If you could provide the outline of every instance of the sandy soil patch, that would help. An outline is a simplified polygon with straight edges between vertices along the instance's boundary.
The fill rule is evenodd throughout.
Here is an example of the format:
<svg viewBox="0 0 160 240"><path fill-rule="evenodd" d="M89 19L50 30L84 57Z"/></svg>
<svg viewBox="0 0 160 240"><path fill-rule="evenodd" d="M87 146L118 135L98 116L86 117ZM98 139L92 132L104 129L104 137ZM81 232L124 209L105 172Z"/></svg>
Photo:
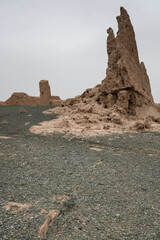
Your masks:
<svg viewBox="0 0 160 240"><path fill-rule="evenodd" d="M27 209L31 206L29 204L25 204L14 202L9 202L3 207L6 211L10 211L10 209L12 213L19 213L17 212L21 211L25 209Z"/></svg>

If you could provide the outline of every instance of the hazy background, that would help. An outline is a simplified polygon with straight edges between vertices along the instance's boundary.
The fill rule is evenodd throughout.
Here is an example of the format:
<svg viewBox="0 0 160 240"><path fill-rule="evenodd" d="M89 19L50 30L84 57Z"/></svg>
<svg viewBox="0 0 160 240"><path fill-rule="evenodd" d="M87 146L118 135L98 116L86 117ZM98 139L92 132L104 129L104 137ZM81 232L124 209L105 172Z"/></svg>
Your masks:
<svg viewBox="0 0 160 240"><path fill-rule="evenodd" d="M153 96L156 102L160 102L160 0L0 0L0 31L1 35L0 40L0 100L6 100L14 92L24 92L30 95L39 96L39 88L38 84L41 79L45 79L49 80L52 92L52 95L58 95L63 99L76 96L81 93L87 88L92 87L101 82L105 75L107 64L106 41L107 36L106 29L112 27L117 33L117 26L116 17L119 13L120 6L124 6L128 12L135 30L139 53L140 61L144 61L150 79Z"/></svg>

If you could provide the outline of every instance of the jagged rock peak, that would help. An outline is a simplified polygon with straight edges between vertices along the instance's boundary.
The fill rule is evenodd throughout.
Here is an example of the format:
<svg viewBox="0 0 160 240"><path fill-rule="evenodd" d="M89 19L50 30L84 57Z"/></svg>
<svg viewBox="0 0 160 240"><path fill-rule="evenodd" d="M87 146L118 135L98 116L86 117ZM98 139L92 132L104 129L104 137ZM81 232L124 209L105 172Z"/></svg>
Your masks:
<svg viewBox="0 0 160 240"><path fill-rule="evenodd" d="M104 104L104 106L109 107L115 104L119 105L124 108L130 113L136 115L136 107L142 107L143 104L147 104L153 103L149 79L146 71L144 63L139 63L138 53L134 30L128 14L126 10L122 6L120 9L120 16L117 17L118 29L116 38L113 31L111 27L107 31L108 35L107 40L108 66L106 73L106 78L102 82L100 89L104 98L100 97L100 103ZM110 103L110 99L112 100Z"/></svg>
<svg viewBox="0 0 160 240"><path fill-rule="evenodd" d="M118 27L117 38L118 42L123 45L125 49L129 51L132 55L137 63L139 63L139 59L138 54L137 45L136 43L134 30L132 24L130 20L130 18L126 10L122 7L120 9L120 16L117 16Z"/></svg>
<svg viewBox="0 0 160 240"><path fill-rule="evenodd" d="M85 104L99 104L105 110L104 108L119 108L123 109L123 113L130 115L139 115L143 107L147 108L154 105L153 97L152 97L149 78L144 64L139 62L138 52L136 43L134 30L129 16L126 10L122 6L120 9L120 16L117 17L118 27L118 31L116 37L113 30L110 26L107 30L108 35L107 40L108 66L106 72L106 76L104 80L100 84L96 86L92 89L88 89L82 94L72 99L65 100L63 104L65 106L72 106L76 108L78 104L82 102Z"/></svg>

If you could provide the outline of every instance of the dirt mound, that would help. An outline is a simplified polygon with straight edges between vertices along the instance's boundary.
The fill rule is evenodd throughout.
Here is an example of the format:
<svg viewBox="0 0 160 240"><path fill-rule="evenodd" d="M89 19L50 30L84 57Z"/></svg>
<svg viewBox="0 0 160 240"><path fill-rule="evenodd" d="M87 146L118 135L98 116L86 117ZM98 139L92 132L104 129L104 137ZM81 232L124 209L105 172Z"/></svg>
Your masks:
<svg viewBox="0 0 160 240"><path fill-rule="evenodd" d="M39 105L39 97L32 97L26 94L27 93L20 92L16 92L18 93L13 93L9 99L5 102L7 106L8 105Z"/></svg>
<svg viewBox="0 0 160 240"><path fill-rule="evenodd" d="M107 31L108 35L107 41L108 67L106 71L106 78L98 85L91 89L87 89L84 93L77 97L68 99L64 101L62 106L53 110L55 113L60 114L59 118L48 123L46 122L41 124L40 126L30 128L32 132L45 133L49 133L55 131L65 131L72 133L91 135L96 134L104 134L115 131L123 131L137 128L138 129L153 128L151 127L156 125L151 122L158 122L159 116L160 116L155 106L151 92L150 82L143 61L140 64L134 30L127 12L122 6L120 12L120 16L117 17L118 25L118 32L116 38L113 31L110 27ZM142 119L142 128L140 127L140 123L135 124L138 119ZM152 121L147 125L143 122L147 123L149 117ZM155 127L159 130L159 125Z"/></svg>

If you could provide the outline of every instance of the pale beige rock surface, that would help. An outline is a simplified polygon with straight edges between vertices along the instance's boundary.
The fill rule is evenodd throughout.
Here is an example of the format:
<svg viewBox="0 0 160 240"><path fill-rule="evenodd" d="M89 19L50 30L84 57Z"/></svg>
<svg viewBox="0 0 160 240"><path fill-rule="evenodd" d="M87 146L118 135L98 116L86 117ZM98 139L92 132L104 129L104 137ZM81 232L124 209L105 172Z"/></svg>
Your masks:
<svg viewBox="0 0 160 240"><path fill-rule="evenodd" d="M43 238L47 237L47 235L48 229L51 224L53 224L53 223L57 218L60 213L60 211L58 210L50 210L45 221L39 229L37 235L38 238Z"/></svg>

